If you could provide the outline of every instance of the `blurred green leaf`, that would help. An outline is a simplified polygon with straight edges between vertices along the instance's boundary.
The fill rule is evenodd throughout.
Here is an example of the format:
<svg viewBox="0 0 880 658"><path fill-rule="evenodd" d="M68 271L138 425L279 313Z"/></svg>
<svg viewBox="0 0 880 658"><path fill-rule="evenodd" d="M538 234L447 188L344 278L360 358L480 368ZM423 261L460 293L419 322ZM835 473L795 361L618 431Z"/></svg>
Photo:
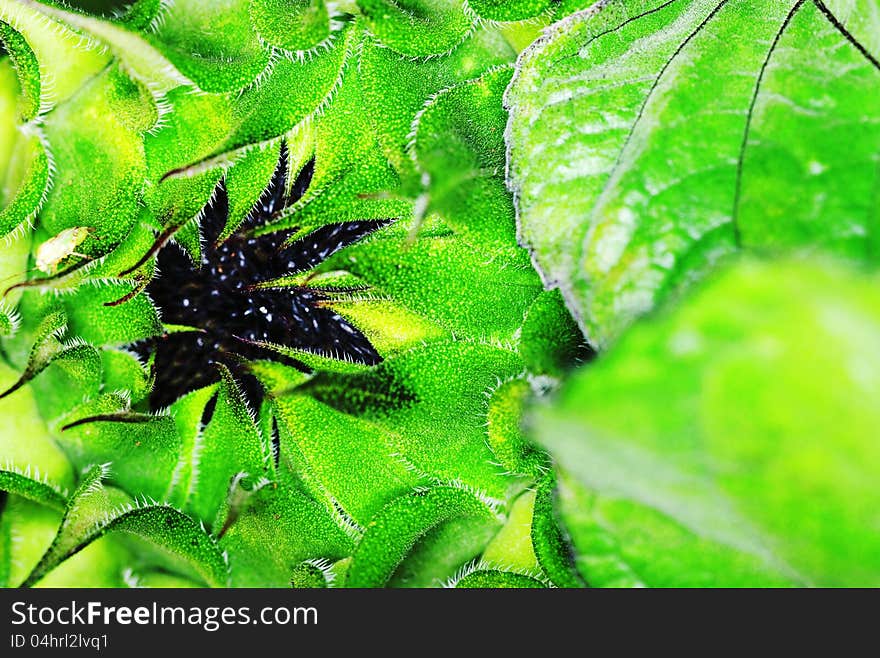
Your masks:
<svg viewBox="0 0 880 658"><path fill-rule="evenodd" d="M578 482L564 481L559 504L578 553L578 564L587 581L598 586L619 583L664 586L755 586L770 585L869 586L880 582L880 541L873 529L880 500L876 485L880 471L880 450L875 439L880 427L880 298L876 279L836 266L791 262L773 264L746 262L707 283L681 305L632 328L608 354L570 379L553 405L535 412L534 433Z"/></svg>

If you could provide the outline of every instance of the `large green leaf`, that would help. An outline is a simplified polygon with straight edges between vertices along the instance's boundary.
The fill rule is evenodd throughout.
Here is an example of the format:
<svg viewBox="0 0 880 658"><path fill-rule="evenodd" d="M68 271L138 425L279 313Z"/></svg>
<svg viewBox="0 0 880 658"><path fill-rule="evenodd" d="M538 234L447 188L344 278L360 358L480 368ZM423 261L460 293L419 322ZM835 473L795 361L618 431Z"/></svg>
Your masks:
<svg viewBox="0 0 880 658"><path fill-rule="evenodd" d="M607 355L570 379L553 405L538 412L533 420L534 432L571 476L561 487L560 506L577 548L579 567L591 585L640 584L661 586L804 585L837 586L877 586L880 582L880 537L877 533L880 465L880 296L877 278L834 267L795 261L772 265L748 261L710 281L679 307L632 328Z"/></svg>
<svg viewBox="0 0 880 658"><path fill-rule="evenodd" d="M559 287L589 340L605 347L627 324L740 248L821 248L855 258L874 256L877 237L876 189L877 155L880 150L880 95L866 91L880 86L880 64L877 57L878 7L876 0L843 0L830 4L801 0L610 0L559 22L521 57L515 78L506 96L511 112L508 134L510 183L517 196L521 234L549 286Z"/></svg>

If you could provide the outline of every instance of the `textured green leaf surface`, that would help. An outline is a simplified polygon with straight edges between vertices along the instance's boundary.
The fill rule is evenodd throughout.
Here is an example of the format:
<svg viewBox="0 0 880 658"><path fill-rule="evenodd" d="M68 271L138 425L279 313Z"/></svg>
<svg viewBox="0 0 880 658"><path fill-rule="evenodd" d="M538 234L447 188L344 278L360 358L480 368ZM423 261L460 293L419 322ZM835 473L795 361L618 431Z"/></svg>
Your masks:
<svg viewBox="0 0 880 658"><path fill-rule="evenodd" d="M107 466L89 466L84 472L76 489L63 508L64 514L54 539L33 569L25 581L25 585L32 585L37 582L46 574L87 544L94 527L100 523L104 514L113 506L127 501L127 496L121 492L103 488L102 481L107 475Z"/></svg>
<svg viewBox="0 0 880 658"><path fill-rule="evenodd" d="M589 340L605 347L627 324L737 249L823 248L858 259L873 254L876 241L876 181L880 134L880 95L865 92L880 85L880 67L876 55L877 2L840 1L830 6L803 0L613 0L560 21L521 57L507 100L512 114L508 132L511 184L517 196L521 235L549 286L559 287ZM855 24L855 37L843 29L842 19Z"/></svg>
<svg viewBox="0 0 880 658"><path fill-rule="evenodd" d="M263 40L279 48L294 52L307 51L317 46L329 38L331 31L330 13L324 0L250 0L250 14L254 27Z"/></svg>
<svg viewBox="0 0 880 658"><path fill-rule="evenodd" d="M472 29L473 21L464 8L464 0L357 0L358 6L366 17L371 31L377 35L384 44L402 54L415 57L441 54L449 51L461 43Z"/></svg>
<svg viewBox="0 0 880 658"><path fill-rule="evenodd" d="M352 539L334 519L325 506L306 492L285 465L280 471L278 482L260 489L251 499L246 509L242 511L237 521L221 539L221 544L229 553L232 584L236 586L267 587L288 587L299 563L308 559L340 559L350 554L353 546Z"/></svg>
<svg viewBox="0 0 880 658"><path fill-rule="evenodd" d="M224 500L234 477L240 473L245 473L255 480L270 474L271 452L257 426L252 411L247 406L233 377L225 367L218 366L222 372L214 414L203 433L197 440L197 447L194 451L188 508L198 517L208 522L213 522L216 512ZM220 528L212 528L216 533Z"/></svg>
<svg viewBox="0 0 880 658"><path fill-rule="evenodd" d="M518 21L534 17L549 9L553 5L553 0L468 0L468 4L471 10L484 19L498 21Z"/></svg>
<svg viewBox="0 0 880 658"><path fill-rule="evenodd" d="M95 344L105 346L119 346L153 336L161 334L162 328L156 311L146 296L138 295L120 304L110 305L124 299L132 292L133 284L120 282L105 283L97 282L90 282L82 285L76 293L64 299L66 308L70 321L70 330L76 335Z"/></svg>
<svg viewBox="0 0 880 658"><path fill-rule="evenodd" d="M531 443L523 431L521 425L523 414L532 397L531 385L525 379L514 379L498 386L491 394L488 405L487 420L487 440L496 460L507 472L538 477L549 465L549 460L543 450Z"/></svg>
<svg viewBox="0 0 880 658"><path fill-rule="evenodd" d="M275 401L282 440L283 457L290 460L306 482L316 488L316 494L328 497L328 504L332 506L334 501L357 522L364 524L389 500L411 489L418 481L418 475L407 469L405 463L394 455L396 449L386 432L369 422L344 414L308 397L302 396L287 396Z"/></svg>
<svg viewBox="0 0 880 658"><path fill-rule="evenodd" d="M350 587L379 587L384 585L407 554L424 535L441 524L460 517L476 517L491 520L493 516L491 509L467 491L451 487L437 487L400 497L389 503L371 523L356 549L347 576L346 585Z"/></svg>
<svg viewBox="0 0 880 658"><path fill-rule="evenodd" d="M570 380L554 405L535 415L535 433L578 482L564 485L560 505L577 549L579 566L590 584L699 585L868 585L880 583L880 544L876 533L880 452L876 439L880 425L880 299L876 279L841 268L790 261L774 265L747 262L708 283L680 307L632 328L612 352Z"/></svg>
<svg viewBox="0 0 880 658"><path fill-rule="evenodd" d="M8 24L0 22L0 40L17 75L19 96L18 103L18 123L26 123L36 118L40 110L41 102L41 77L38 59L25 38Z"/></svg>
<svg viewBox="0 0 880 658"><path fill-rule="evenodd" d="M411 588L440 587L462 569L464 565L471 563L483 552L487 545L498 532L499 523L497 518L482 515L472 516L467 515L450 519L425 532L397 567L385 586L392 588Z"/></svg>
<svg viewBox="0 0 880 658"><path fill-rule="evenodd" d="M554 584L560 587L579 588L586 584L576 569L573 549L559 524L556 500L556 476L551 472L542 478L537 487L530 530L535 554L542 570Z"/></svg>
<svg viewBox="0 0 880 658"><path fill-rule="evenodd" d="M430 344L387 359L372 372L349 377L327 376L313 379L303 390L320 400L353 415L358 415L383 430L392 452L421 475L446 481L460 481L493 497L504 498L508 482L502 469L494 463L492 453L486 443L486 414L487 396L497 384L498 378L512 376L521 366L514 353L498 347L473 343L448 341Z"/></svg>
<svg viewBox="0 0 880 658"><path fill-rule="evenodd" d="M66 503L66 498L63 493L54 486L39 478L33 478L26 472L19 472L7 469L0 470L0 491L17 495L59 510L65 509Z"/></svg>
<svg viewBox="0 0 880 658"><path fill-rule="evenodd" d="M535 298L528 310L522 328L519 344L519 351L529 371L534 374L555 377L562 377L575 365L588 357L589 353L579 328L564 304L564 300L558 290L549 290L543 292Z"/></svg>
<svg viewBox="0 0 880 658"><path fill-rule="evenodd" d="M500 570L490 570L476 570L456 581L455 588L461 588L493 589L506 588L525 589L530 588L542 588L547 587L542 582L532 577L522 574Z"/></svg>
<svg viewBox="0 0 880 658"><path fill-rule="evenodd" d="M25 582L29 585L38 582L44 575L110 531L123 532L142 538L181 559L209 585L222 586L227 583L227 564L215 541L194 520L175 509L164 505L130 505L126 495L120 491L106 488L101 483L109 471L103 466L93 466L85 472L79 485L71 498L57 534L51 545Z"/></svg>
<svg viewBox="0 0 880 658"><path fill-rule="evenodd" d="M113 463L111 481L133 495L144 495L159 500L165 495L175 469L180 442L171 416L137 413L127 410L127 398L116 394L105 394L82 405L62 422L58 441L75 465L81 468L96 463Z"/></svg>
<svg viewBox="0 0 880 658"><path fill-rule="evenodd" d="M64 371L81 390L75 391L77 401L95 392L97 383L96 373L100 368L100 357L94 347L80 339L62 340L67 328L66 317L62 312L55 312L46 316L37 329L35 341L28 356L26 368L17 381L0 393L0 399L12 394L53 364Z"/></svg>
<svg viewBox="0 0 880 658"><path fill-rule="evenodd" d="M465 241L445 230L439 230L432 236L424 230L415 244L408 240L405 229L390 227L369 240L352 246L326 262L328 268L345 269L374 284L413 311L425 316L457 335L476 338L509 340L520 327L530 302L541 290L541 284L532 270L508 267L502 262L488 260Z"/></svg>
<svg viewBox="0 0 880 658"><path fill-rule="evenodd" d="M138 212L138 202L146 170L145 159L140 132L152 128L157 116L147 89L129 78L119 67L112 66L93 79L47 117L45 129L58 173L40 216L41 222L50 236L73 226L87 226L95 231L78 250L89 255L93 252L106 253L112 245L121 241L133 224Z"/></svg>
<svg viewBox="0 0 880 658"><path fill-rule="evenodd" d="M220 0L206 4L198 0L177 0L168 7L158 28L148 38L182 73L204 91L217 92L239 89L251 82L264 70L269 61L269 53L261 45L257 34L251 27L248 0Z"/></svg>
<svg viewBox="0 0 880 658"><path fill-rule="evenodd" d="M505 187L504 174L505 153L503 138L504 127L507 117L501 102L502 95L512 76L512 69L500 68L486 73L478 79L448 88L434 96L421 111L413 125L413 157L423 175L427 176L428 196L428 210L440 213L453 230L488 258L525 266L527 254L516 246L513 201Z"/></svg>
<svg viewBox="0 0 880 658"><path fill-rule="evenodd" d="M404 57L372 40L363 43L360 61L360 72L363 82L363 105L368 114L382 149L388 159L402 175L412 170L413 164L407 152L410 144L413 120L431 96L454 84L477 77L492 67L509 63L515 54L498 33L482 29L477 31L452 52L445 56L419 60Z"/></svg>

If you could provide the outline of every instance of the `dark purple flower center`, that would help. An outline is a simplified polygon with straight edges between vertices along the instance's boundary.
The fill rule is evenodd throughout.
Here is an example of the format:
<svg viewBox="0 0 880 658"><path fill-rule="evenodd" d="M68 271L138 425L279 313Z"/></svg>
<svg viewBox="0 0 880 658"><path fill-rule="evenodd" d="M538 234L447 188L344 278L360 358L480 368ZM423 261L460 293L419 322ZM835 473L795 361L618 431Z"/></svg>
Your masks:
<svg viewBox="0 0 880 658"><path fill-rule="evenodd" d="M146 289L159 310L164 323L192 327L198 331L171 332L137 348L144 355L155 349L156 382L149 401L153 408L165 407L185 393L219 381L218 362L234 370L248 400L256 406L262 398L262 388L241 366L242 360L273 359L301 366L293 360L260 344L266 343L330 354L373 365L382 359L364 335L334 311L320 304L324 298L319 291L302 287L255 289L256 284L312 269L334 253L388 223L383 221L363 221L334 224L315 231L286 246L292 231L287 230L256 236L252 232L302 195L311 178L312 166L307 166L294 183L288 195L286 191L286 155L284 151L269 189L248 220L229 238L217 244L228 215L228 201L222 182L200 225L204 248L198 267L184 251L170 244L160 251L157 262L158 272Z"/></svg>

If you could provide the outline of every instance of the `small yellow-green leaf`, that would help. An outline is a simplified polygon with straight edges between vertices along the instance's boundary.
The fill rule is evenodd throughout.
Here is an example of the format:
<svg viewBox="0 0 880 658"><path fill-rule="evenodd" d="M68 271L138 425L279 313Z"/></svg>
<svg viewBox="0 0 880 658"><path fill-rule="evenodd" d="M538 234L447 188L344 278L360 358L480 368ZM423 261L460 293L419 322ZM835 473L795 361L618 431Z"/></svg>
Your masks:
<svg viewBox="0 0 880 658"><path fill-rule="evenodd" d="M531 537L535 555L542 570L557 587L578 588L586 585L575 565L573 548L561 529L556 508L556 475L551 471L539 482L537 487L531 524Z"/></svg>
<svg viewBox="0 0 880 658"><path fill-rule="evenodd" d="M488 442L497 461L509 472L539 478L549 466L549 458L545 452L531 442L525 434L521 425L525 409L533 396L531 386L526 379L514 379L502 384L493 391L489 403L487 417Z"/></svg>

